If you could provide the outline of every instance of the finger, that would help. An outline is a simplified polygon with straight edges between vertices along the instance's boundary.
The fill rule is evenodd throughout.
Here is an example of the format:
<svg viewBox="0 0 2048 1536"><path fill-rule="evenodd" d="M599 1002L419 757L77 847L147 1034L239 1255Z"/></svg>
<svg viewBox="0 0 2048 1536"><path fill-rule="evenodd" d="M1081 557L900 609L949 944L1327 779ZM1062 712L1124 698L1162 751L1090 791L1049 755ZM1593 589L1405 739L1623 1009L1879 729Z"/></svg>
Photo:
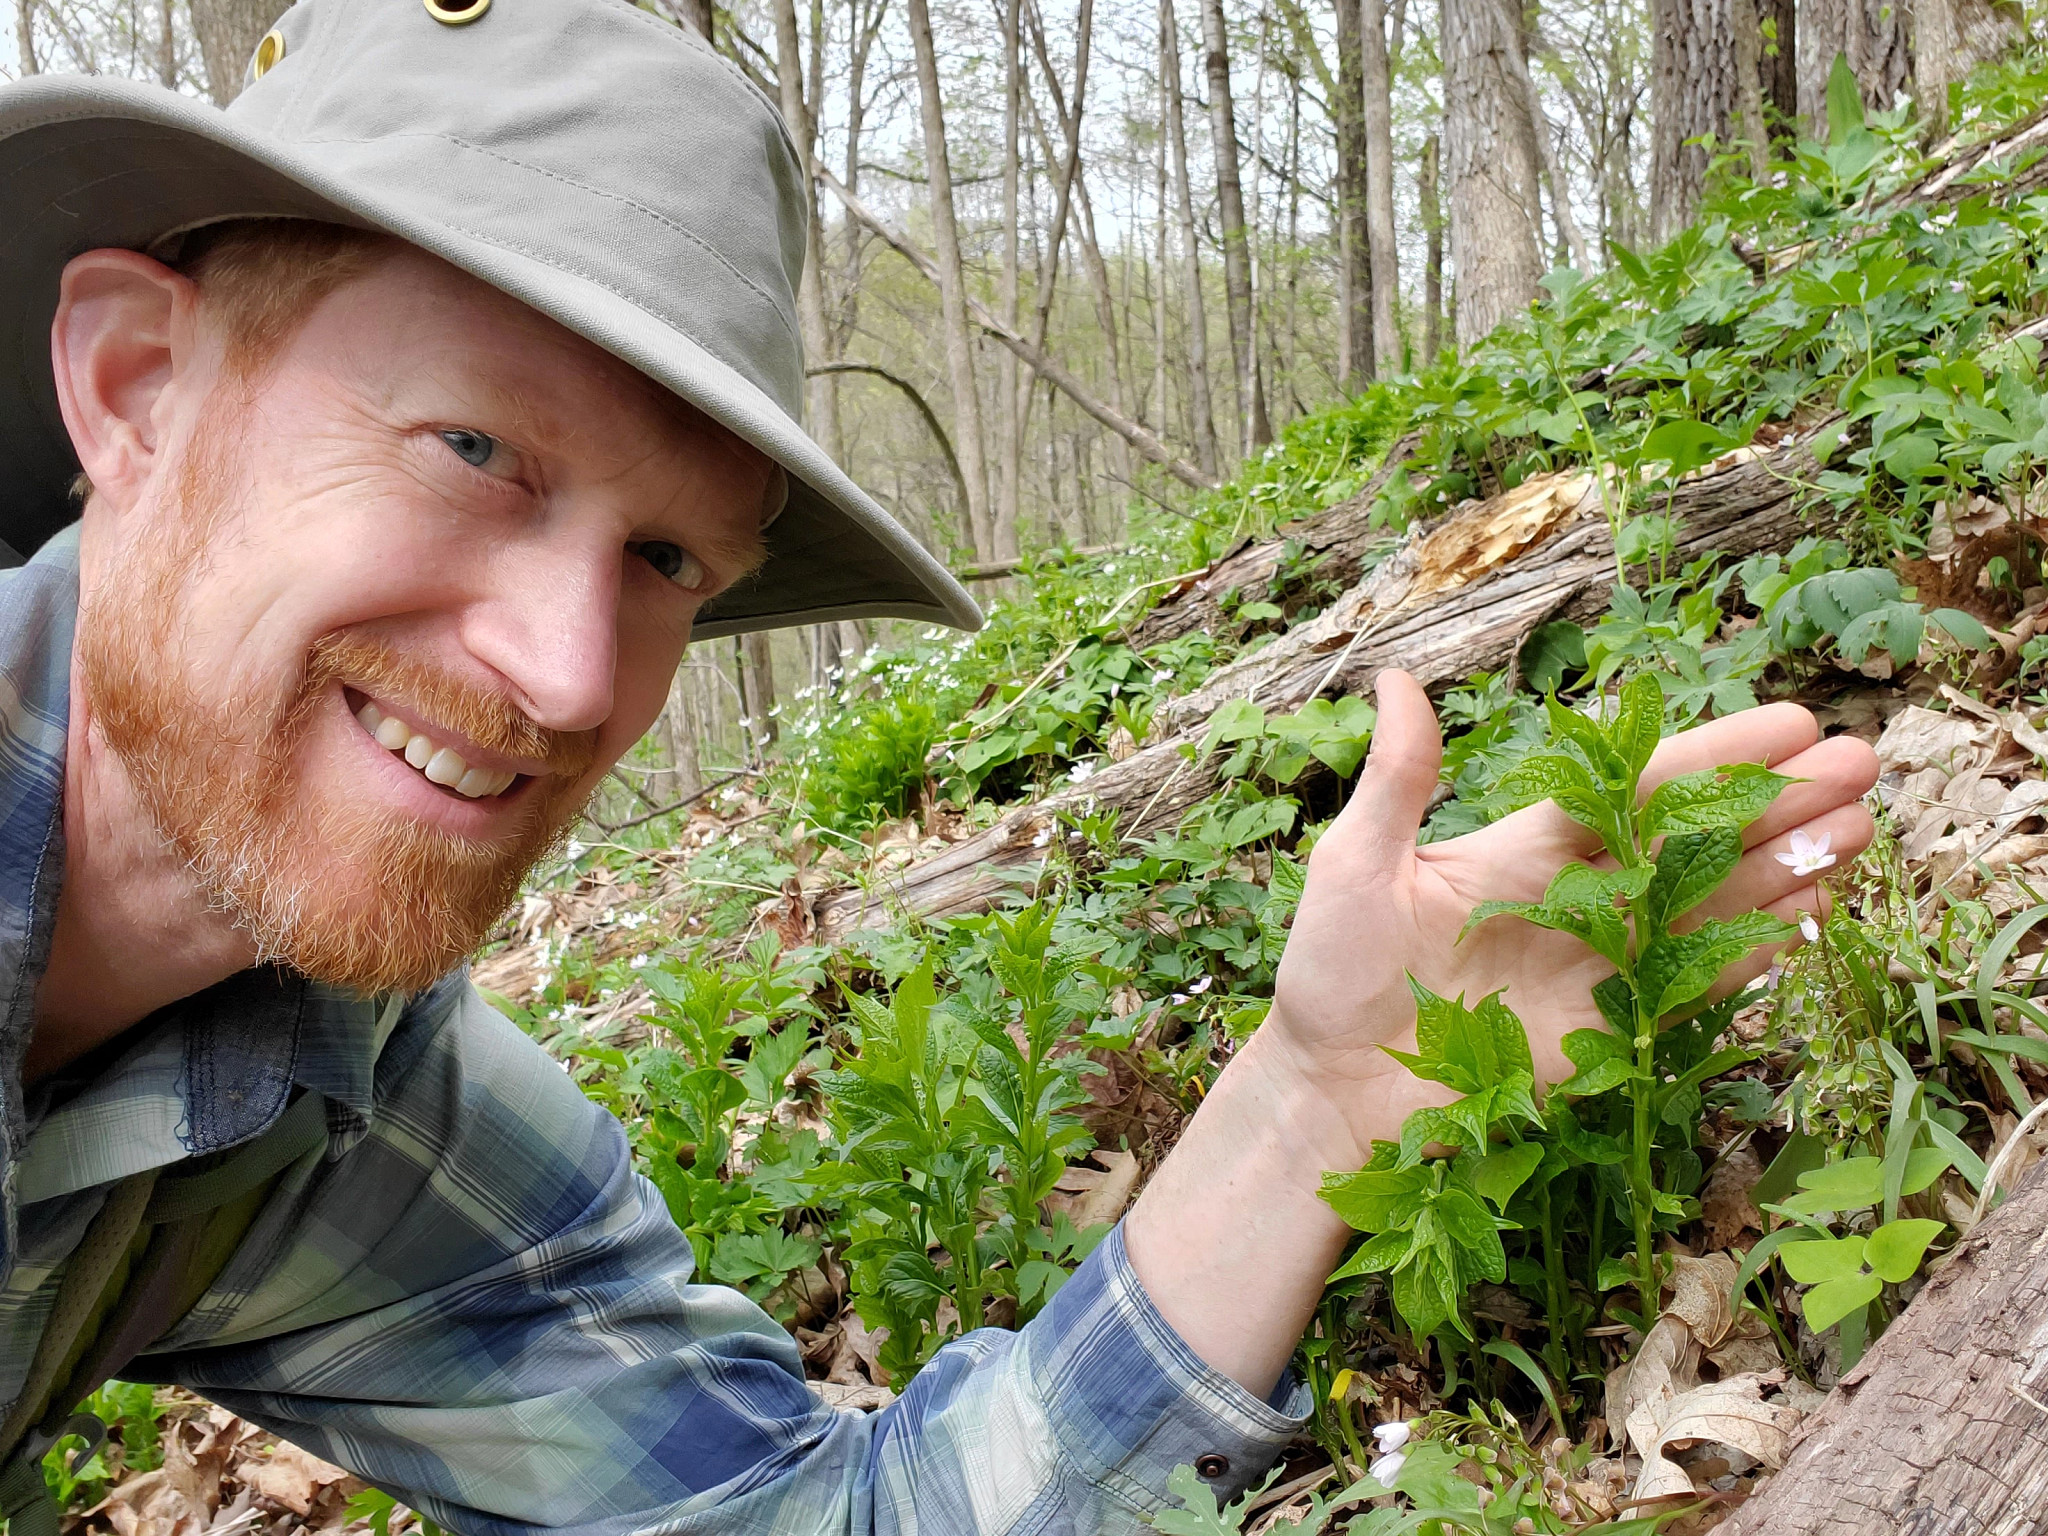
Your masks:
<svg viewBox="0 0 2048 1536"><path fill-rule="evenodd" d="M1801 874L1778 855L1792 852L1789 832L1751 847L1725 882L1677 927L1688 929L1709 918L1727 918L1752 910L1765 910L1814 883L1814 874ZM1847 866L1869 843L1874 834L1874 824L1868 811L1859 802L1842 805L1798 827L1816 841L1826 837L1836 870Z"/></svg>
<svg viewBox="0 0 2048 1536"><path fill-rule="evenodd" d="M1332 829L1332 837L1371 839L1412 846L1437 786L1442 762L1442 741L1437 719L1424 688L1408 673L1388 669L1376 677L1377 717L1367 758L1355 792Z"/></svg>
<svg viewBox="0 0 2048 1536"><path fill-rule="evenodd" d="M1775 703L1733 713L1674 735L1661 742L1642 775L1641 790L1645 795L1667 779L1720 766L1741 763L1761 763L1775 768L1815 745L1820 739L1820 727L1810 711L1793 703Z"/></svg>
<svg viewBox="0 0 2048 1536"><path fill-rule="evenodd" d="M1761 947L1723 971L1708 995L1708 1001L1717 1001L1746 988L1758 977L1766 975L1774 963L1803 947L1806 940L1796 931L1788 939ZM1824 886L1808 883L1763 910L1795 926L1803 916L1811 914L1818 922L1825 922L1832 907L1833 898Z"/></svg>
<svg viewBox="0 0 2048 1536"><path fill-rule="evenodd" d="M1839 736L1822 741L1776 764L1776 771L1800 781L1787 785L1758 820L1744 831L1745 844L1751 848L1823 818L1842 806L1858 803L1875 783L1881 768L1874 750L1857 737Z"/></svg>

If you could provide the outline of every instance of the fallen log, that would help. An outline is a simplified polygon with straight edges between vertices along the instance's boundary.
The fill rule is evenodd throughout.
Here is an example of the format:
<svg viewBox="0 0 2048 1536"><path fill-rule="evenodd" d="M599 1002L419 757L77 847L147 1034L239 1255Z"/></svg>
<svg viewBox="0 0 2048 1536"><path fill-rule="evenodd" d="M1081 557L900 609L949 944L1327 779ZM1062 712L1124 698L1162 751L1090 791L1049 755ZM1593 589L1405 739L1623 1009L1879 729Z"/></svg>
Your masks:
<svg viewBox="0 0 2048 1536"><path fill-rule="evenodd" d="M2037 1164L2010 1200L1980 1224L1801 1429L1785 1466L1717 1530L1724 1536L2039 1536L2048 1531L2048 1163Z"/></svg>
<svg viewBox="0 0 2048 1536"><path fill-rule="evenodd" d="M1413 530L1396 551L1319 616L1215 673L1198 691L1163 704L1154 718L1155 742L1044 799L1012 809L993 826L931 858L819 901L816 914L822 939L912 916L939 918L988 910L1040 865L1063 814L1118 809L1124 837L1139 837L1164 829L1217 788L1216 762L1196 760L1194 751L1210 713L1230 698L1251 698L1275 712L1295 710L1321 692L1363 693L1383 667L1399 666L1436 691L1478 672L1510 666L1533 628L1557 618L1584 620L1604 610L1614 579L1611 539L1589 474L1571 471L1536 477L1508 493L1466 506ZM1804 446L1787 441L1766 452L1741 449L1678 487L1672 502L1682 561L1714 550L1732 558L1790 545L1805 528L1799 515L1817 466Z"/></svg>

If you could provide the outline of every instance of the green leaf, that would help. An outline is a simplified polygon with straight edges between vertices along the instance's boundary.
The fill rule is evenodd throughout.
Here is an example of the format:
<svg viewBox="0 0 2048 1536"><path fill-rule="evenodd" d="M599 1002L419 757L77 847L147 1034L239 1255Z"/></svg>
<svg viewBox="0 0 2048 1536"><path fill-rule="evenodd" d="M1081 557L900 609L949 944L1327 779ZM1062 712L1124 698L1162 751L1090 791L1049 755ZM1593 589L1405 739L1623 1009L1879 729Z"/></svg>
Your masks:
<svg viewBox="0 0 2048 1536"><path fill-rule="evenodd" d="M1621 687L1616 718L1608 731L1615 750L1629 769L1628 787L1633 794L1637 781L1653 755L1661 738L1664 709L1664 688L1653 673L1639 672Z"/></svg>
<svg viewBox="0 0 2048 1536"><path fill-rule="evenodd" d="M1587 660L1585 631L1580 625L1561 620L1537 626L1520 651L1519 665L1525 685L1539 694L1551 693L1561 686L1567 673L1584 668Z"/></svg>
<svg viewBox="0 0 2048 1536"><path fill-rule="evenodd" d="M1883 1282L1876 1274L1860 1274L1826 1281L1816 1285L1801 1297L1802 1312L1809 1327L1817 1333L1824 1331L1852 1313L1865 1307L1881 1293ZM1780 1252L1781 1259L1784 1255L1808 1244L1791 1244Z"/></svg>
<svg viewBox="0 0 2048 1536"><path fill-rule="evenodd" d="M1578 748L1594 771L1611 790L1626 787L1628 773L1626 765L1610 744L1605 731L1592 720L1551 696L1544 703L1553 739L1568 741Z"/></svg>
<svg viewBox="0 0 2048 1536"><path fill-rule="evenodd" d="M1991 645L1991 637L1985 626L1973 616L1961 610L1946 607L1936 609L1927 615L1928 619L1940 627L1960 644L1973 649L1982 650Z"/></svg>
<svg viewBox="0 0 2048 1536"><path fill-rule="evenodd" d="M1413 1209L1418 1207L1421 1195L1431 1186L1432 1176L1427 1169L1382 1170L1369 1168L1350 1175L1325 1174L1321 1196L1342 1219L1356 1229L1367 1232L1383 1232L1412 1217Z"/></svg>
<svg viewBox="0 0 2048 1536"><path fill-rule="evenodd" d="M1765 913L1753 912L1732 919L1708 921L1688 934L1667 936L1655 942L1638 963L1637 983L1643 997L1658 1000L1647 1009L1652 1017L1662 1018L1702 997L1713 985L1722 971L1760 946L1783 940L1795 931L1791 925Z"/></svg>
<svg viewBox="0 0 2048 1536"><path fill-rule="evenodd" d="M1865 1238L1853 1236L1824 1239L1818 1238L1787 1244L1779 1250L1778 1256L1787 1273L1801 1284L1812 1284L1859 1274L1863 1268L1865 1253Z"/></svg>
<svg viewBox="0 0 2048 1536"><path fill-rule="evenodd" d="M1476 1159L1470 1164L1469 1177L1477 1192L1498 1210L1505 1212L1508 1201L1534 1173L1543 1156L1543 1149L1538 1142L1525 1142Z"/></svg>
<svg viewBox="0 0 2048 1536"><path fill-rule="evenodd" d="M1597 1029L1582 1029L1568 1032L1561 1042L1564 1053L1578 1069L1573 1077L1557 1085L1557 1092L1583 1097L1605 1092L1626 1082L1635 1074L1636 1066L1631 1043L1621 1037Z"/></svg>
<svg viewBox="0 0 2048 1536"><path fill-rule="evenodd" d="M1865 1260L1880 1278L1894 1284L1904 1283L1917 1271L1928 1246L1944 1230L1946 1223L1937 1220L1907 1218L1891 1221L1880 1226L1866 1239Z"/></svg>
<svg viewBox="0 0 2048 1536"><path fill-rule="evenodd" d="M1866 122L1864 106L1856 78L1843 53L1838 52L1828 74L1826 92L1827 119L1830 145L1839 147L1846 143L1851 130L1865 128Z"/></svg>
<svg viewBox="0 0 2048 1536"><path fill-rule="evenodd" d="M1561 753L1534 753L1509 770L1485 799L1488 806L1504 814L1551 799L1568 815L1599 834L1612 852L1623 848L1623 832L1615 809L1595 784L1588 769L1577 760Z"/></svg>
<svg viewBox="0 0 2048 1536"><path fill-rule="evenodd" d="M1791 780L1757 764L1735 764L1679 776L1657 786L1643 812L1643 833L1646 840L1672 833L1702 832L1722 828L1740 828L1756 820Z"/></svg>
<svg viewBox="0 0 2048 1536"><path fill-rule="evenodd" d="M1225 702L1210 716L1204 738L1202 750L1204 756L1220 743L1241 741L1263 735L1265 727L1265 710L1249 699L1238 698Z"/></svg>
<svg viewBox="0 0 2048 1536"><path fill-rule="evenodd" d="M1406 1229L1381 1232L1364 1243L1329 1277L1328 1283L1359 1275L1393 1269L1407 1261L1414 1245L1414 1233Z"/></svg>
<svg viewBox="0 0 2048 1536"><path fill-rule="evenodd" d="M1791 1208L1816 1213L1873 1206L1883 1199L1883 1163L1877 1157L1851 1157L1799 1175L1798 1182L1801 1193L1785 1203Z"/></svg>
<svg viewBox="0 0 2048 1536"><path fill-rule="evenodd" d="M1641 461L1646 464L1665 461L1669 478L1676 479L1707 463L1736 444L1735 439L1708 424L1689 418L1678 418L1660 423L1647 434L1642 445Z"/></svg>
<svg viewBox="0 0 2048 1536"><path fill-rule="evenodd" d="M1743 846L1740 828L1722 827L1702 832L1674 834L1666 838L1657 856L1654 875L1646 894L1645 913L1650 927L1661 929L1691 910L1718 888L1739 862Z"/></svg>

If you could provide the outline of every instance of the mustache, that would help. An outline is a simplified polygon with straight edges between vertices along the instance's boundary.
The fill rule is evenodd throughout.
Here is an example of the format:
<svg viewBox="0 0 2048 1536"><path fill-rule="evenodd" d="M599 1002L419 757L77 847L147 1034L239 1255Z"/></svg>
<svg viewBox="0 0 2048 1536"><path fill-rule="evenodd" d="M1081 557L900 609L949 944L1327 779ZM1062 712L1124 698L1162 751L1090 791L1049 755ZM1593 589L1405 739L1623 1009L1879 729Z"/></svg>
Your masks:
<svg viewBox="0 0 2048 1536"><path fill-rule="evenodd" d="M545 764L549 774L572 779L587 771L596 757L596 731L560 732L537 724L503 697L468 683L381 642L359 635L335 632L315 642L309 659L307 685L302 695L308 706L333 681L403 704L461 734L486 750Z"/></svg>

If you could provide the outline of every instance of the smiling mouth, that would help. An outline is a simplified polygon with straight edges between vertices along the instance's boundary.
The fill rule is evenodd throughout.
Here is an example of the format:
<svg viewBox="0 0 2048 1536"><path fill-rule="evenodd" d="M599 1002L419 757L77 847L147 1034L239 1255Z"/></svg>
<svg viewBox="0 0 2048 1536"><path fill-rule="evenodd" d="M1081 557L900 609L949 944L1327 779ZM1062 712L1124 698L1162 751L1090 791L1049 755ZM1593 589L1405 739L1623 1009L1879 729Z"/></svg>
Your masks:
<svg viewBox="0 0 2048 1536"><path fill-rule="evenodd" d="M499 796L522 777L517 772L471 767L455 750L412 728L397 717L383 714L373 703L365 702L354 717L375 741L439 787L472 800Z"/></svg>

